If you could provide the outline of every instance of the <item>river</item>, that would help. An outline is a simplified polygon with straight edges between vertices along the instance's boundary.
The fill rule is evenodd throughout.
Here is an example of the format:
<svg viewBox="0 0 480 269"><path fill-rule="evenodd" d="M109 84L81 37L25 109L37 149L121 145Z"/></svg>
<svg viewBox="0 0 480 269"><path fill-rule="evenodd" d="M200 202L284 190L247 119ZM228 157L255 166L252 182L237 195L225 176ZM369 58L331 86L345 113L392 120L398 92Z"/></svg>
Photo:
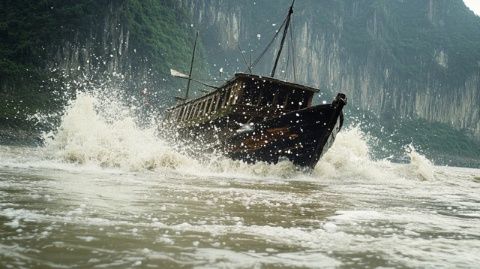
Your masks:
<svg viewBox="0 0 480 269"><path fill-rule="evenodd" d="M97 100L90 96L80 96L68 109L57 132L45 135L46 145L37 147L0 146L0 268L7 268L256 268L478 268L480 261L480 173L478 169L435 166L412 147L404 153L411 162L403 164L371 159L366 136L356 127L340 132L334 145L311 172L300 171L287 162L272 165L262 164L249 165L213 156L200 162L189 157L156 136L154 130L138 128L130 117L121 115L122 109L110 110L109 117L95 109Z"/></svg>

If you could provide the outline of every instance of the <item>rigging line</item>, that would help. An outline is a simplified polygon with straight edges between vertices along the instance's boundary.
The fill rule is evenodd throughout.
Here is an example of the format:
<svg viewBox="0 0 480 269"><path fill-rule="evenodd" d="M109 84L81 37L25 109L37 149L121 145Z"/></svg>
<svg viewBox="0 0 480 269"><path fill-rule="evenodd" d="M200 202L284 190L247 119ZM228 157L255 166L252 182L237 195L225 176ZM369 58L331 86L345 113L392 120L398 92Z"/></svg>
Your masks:
<svg viewBox="0 0 480 269"><path fill-rule="evenodd" d="M249 65L251 68L252 64L252 55L250 51L249 56Z"/></svg>
<svg viewBox="0 0 480 269"><path fill-rule="evenodd" d="M239 42L238 44L237 42L237 48L238 48L240 53L242 56L242 58L250 74L252 74L251 66L248 64L244 54L241 49L240 46Z"/></svg>
<svg viewBox="0 0 480 269"><path fill-rule="evenodd" d="M293 37L294 25L294 21L292 16L291 22L290 39L291 43L292 59L293 74L294 78L293 80L294 82L297 80L296 77L296 73L295 56L295 41Z"/></svg>
<svg viewBox="0 0 480 269"><path fill-rule="evenodd" d="M192 77L191 81L195 81L195 80L203 82L218 82L223 83L228 81L228 79L221 79L223 80L217 79L199 79ZM167 79L171 77L172 77L171 73L170 73L159 71L156 72L160 75L164 75ZM180 78L182 77L178 77L176 78ZM187 79L189 78L185 78L183 79Z"/></svg>
<svg viewBox="0 0 480 269"><path fill-rule="evenodd" d="M251 67L255 67L261 59L266 53L270 48L278 36L280 32L280 31L286 22L286 18L283 23L282 23L280 27L276 32L272 39L271 40L267 45L260 55L258 56L251 66Z"/></svg>
<svg viewBox="0 0 480 269"><path fill-rule="evenodd" d="M293 79L291 75L290 78L294 83L296 80L295 62L295 57L293 47L292 40L290 40L289 47L289 54L291 58L291 65L289 66L290 68L290 72L293 73Z"/></svg>
<svg viewBox="0 0 480 269"><path fill-rule="evenodd" d="M229 80L227 79L221 79L223 80L215 79L202 79L202 81L206 81L217 82L225 82Z"/></svg>
<svg viewBox="0 0 480 269"><path fill-rule="evenodd" d="M210 88L218 89L221 87L211 85L204 82L190 77L191 78L179 77L178 78L187 80L195 82L202 85ZM186 98L183 99L187 100Z"/></svg>
<svg viewBox="0 0 480 269"><path fill-rule="evenodd" d="M284 79L287 80L288 68L289 68L290 56L291 56L290 53L290 47L287 43L288 48L287 52L287 56L286 63L284 71Z"/></svg>
<svg viewBox="0 0 480 269"><path fill-rule="evenodd" d="M268 21L268 23L272 23L266 25L260 29L257 29L256 32L259 33L265 33L261 35L269 36L273 35L277 29L277 27L284 19L284 17L282 15L284 14L283 10L279 16L281 16L282 20L276 21Z"/></svg>
<svg viewBox="0 0 480 269"><path fill-rule="evenodd" d="M256 60L254 62L251 66L251 67L255 67L261 59L269 49L277 37L280 33L280 31L283 27L285 24L287 20L287 18L285 18L278 30L276 32L273 38L272 39Z"/></svg>
<svg viewBox="0 0 480 269"><path fill-rule="evenodd" d="M290 60L291 56L288 52L287 57L286 66L284 72L284 80L288 80L288 69L290 65Z"/></svg>

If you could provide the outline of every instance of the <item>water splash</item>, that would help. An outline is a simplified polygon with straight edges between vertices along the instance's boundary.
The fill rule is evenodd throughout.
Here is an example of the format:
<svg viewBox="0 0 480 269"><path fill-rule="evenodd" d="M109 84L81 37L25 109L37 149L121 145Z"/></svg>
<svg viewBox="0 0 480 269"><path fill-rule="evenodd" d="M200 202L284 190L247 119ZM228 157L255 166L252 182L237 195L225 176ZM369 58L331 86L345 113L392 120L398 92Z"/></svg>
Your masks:
<svg viewBox="0 0 480 269"><path fill-rule="evenodd" d="M183 165L191 165L192 160L174 151L163 141L157 138L154 127L150 128L139 128L133 117L129 115L128 109L113 101L106 103L90 94L81 93L67 108L60 125L54 135L46 139L46 149L53 157L70 162L82 164L93 163L105 167L117 167L134 171L151 170L161 167L166 168L177 168ZM101 113L99 107L108 113Z"/></svg>
<svg viewBox="0 0 480 269"><path fill-rule="evenodd" d="M414 173L416 173L417 178L421 179L422 180L433 180L435 179L434 174L434 164L423 155L417 152L413 145L411 144L406 147L407 156L408 155L410 159L410 163L409 165L411 169Z"/></svg>
<svg viewBox="0 0 480 269"><path fill-rule="evenodd" d="M375 161L371 159L370 150L367 143L369 138L362 132L359 126L355 126L346 130L342 130L337 136L334 144L318 163L314 170L315 175L322 177L336 178L349 177L357 177L375 179L380 179L391 176L382 168L389 162L381 161Z"/></svg>
<svg viewBox="0 0 480 269"><path fill-rule="evenodd" d="M106 98L106 94L79 93L76 99L71 101L66 108L60 124L56 131L45 135L45 152L50 158L83 165L97 165L103 167L116 167L130 171L155 170L170 169L181 173L185 173L210 175L215 174L235 176L251 176L262 177L273 176L282 178L291 177L299 172L292 163L285 161L274 165L260 162L255 164L248 164L213 154L200 161L183 154L172 145L158 136L156 120L151 120L147 127L140 127L134 118L135 111L113 98Z"/></svg>
<svg viewBox="0 0 480 269"><path fill-rule="evenodd" d="M373 160L370 155L370 150L368 145L369 137L361 131L360 126L354 126L339 133L333 146L323 157L310 174L306 174L301 170L297 169L291 162L283 161L273 165L265 163L248 164L216 155L208 156L201 161L192 158L178 151L175 147L159 137L157 133L157 125L154 119L148 127L140 127L136 122L132 108L126 106L112 98L105 98L106 94L79 93L66 109L58 129L47 136L46 141L45 151L50 158L78 164L91 164L103 167L114 167L130 171L154 170L159 171L167 169L174 170L180 173L229 176L284 178L299 178L305 175L316 178L359 178L379 180L403 177L406 172L401 169L395 169L395 165L386 160ZM413 170L420 179L427 180L433 179L433 165L423 156L410 147L407 153L411 160L409 167L405 169L410 174Z"/></svg>
<svg viewBox="0 0 480 269"><path fill-rule="evenodd" d="M323 157L314 169L314 174L319 177L334 178L361 178L371 180L402 179L416 178L422 180L433 180L435 171L434 166L425 156L417 152L412 145L406 146L405 153L411 161L407 164L396 164L386 159L380 160L376 160L372 158L368 144L371 138L360 130L360 126L354 126L339 133L332 147Z"/></svg>

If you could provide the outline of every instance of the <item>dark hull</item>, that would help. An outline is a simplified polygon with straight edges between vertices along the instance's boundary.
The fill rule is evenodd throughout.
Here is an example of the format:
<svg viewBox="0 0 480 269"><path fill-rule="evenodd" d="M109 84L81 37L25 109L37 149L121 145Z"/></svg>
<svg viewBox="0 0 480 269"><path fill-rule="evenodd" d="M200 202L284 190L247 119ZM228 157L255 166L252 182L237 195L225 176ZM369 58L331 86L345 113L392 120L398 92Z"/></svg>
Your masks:
<svg viewBox="0 0 480 269"><path fill-rule="evenodd" d="M333 143L336 135L342 126L343 120L343 115L341 111L342 107L336 107L330 105L320 105L289 113L274 119L268 120L256 126L251 130L239 133L228 138L225 142L225 153L229 158L243 160L247 162L253 162L262 161L270 163L276 163L283 159L288 159L297 166L313 168L322 156Z"/></svg>
<svg viewBox="0 0 480 269"><path fill-rule="evenodd" d="M251 163L260 161L270 163L276 163L282 160L289 160L298 166L303 167L313 168L322 156L332 144L343 123L342 110L346 100L337 98L332 104L320 105L290 112L279 116L254 123L241 124L228 117L198 125L189 127L177 128L176 132L177 142L188 147L189 154L202 154L217 151L230 158Z"/></svg>

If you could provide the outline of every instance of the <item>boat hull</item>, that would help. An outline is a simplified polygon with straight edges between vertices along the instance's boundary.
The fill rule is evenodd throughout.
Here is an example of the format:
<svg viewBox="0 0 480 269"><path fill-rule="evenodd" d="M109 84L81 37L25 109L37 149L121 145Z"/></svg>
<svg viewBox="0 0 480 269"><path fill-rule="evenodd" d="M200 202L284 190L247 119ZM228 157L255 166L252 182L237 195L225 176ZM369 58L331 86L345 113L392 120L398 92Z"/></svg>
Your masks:
<svg viewBox="0 0 480 269"><path fill-rule="evenodd" d="M285 113L276 117L253 123L239 123L227 117L203 124L186 127L175 128L175 135L177 144L188 145L186 148L189 154L198 156L213 152L220 153L232 159L244 161L250 163L259 162L276 163L282 160L288 160L300 167L313 168L322 156L332 145L343 124L343 115L342 110L346 102L345 95L339 94L331 104L319 105Z"/></svg>
<svg viewBox="0 0 480 269"><path fill-rule="evenodd" d="M276 163L282 160L288 160L301 167L313 168L322 156L334 142L336 135L340 130L343 123L343 115L340 107L335 107L332 105L320 105L288 113L278 118L272 119L256 125L250 130L239 133L228 138L225 142L224 147L224 151L227 156L233 159L237 159L252 163L260 161L271 163Z"/></svg>

